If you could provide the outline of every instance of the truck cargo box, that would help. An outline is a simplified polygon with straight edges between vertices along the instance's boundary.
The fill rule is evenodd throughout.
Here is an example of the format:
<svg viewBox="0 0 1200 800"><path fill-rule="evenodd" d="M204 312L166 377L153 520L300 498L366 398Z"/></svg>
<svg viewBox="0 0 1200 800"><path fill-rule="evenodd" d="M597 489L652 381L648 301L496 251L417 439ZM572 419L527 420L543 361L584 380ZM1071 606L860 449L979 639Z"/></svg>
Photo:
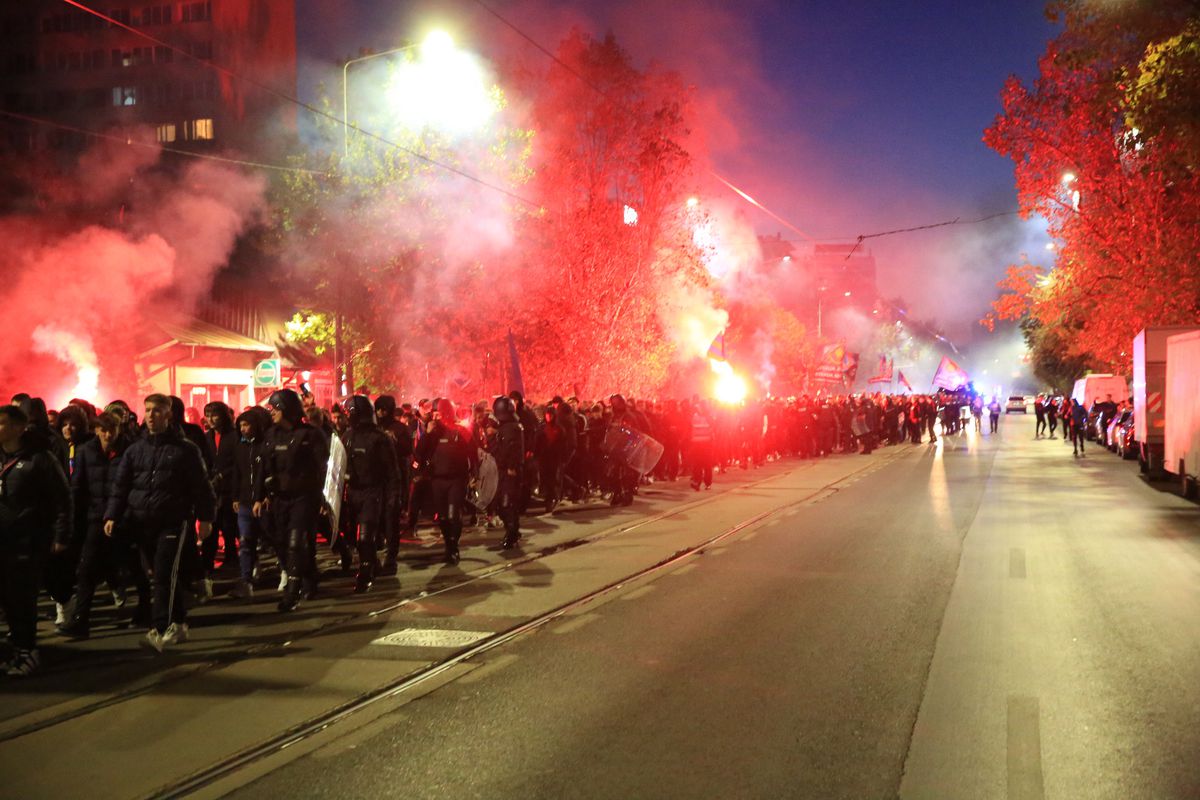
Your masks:
<svg viewBox="0 0 1200 800"><path fill-rule="evenodd" d="M1140 443L1161 446L1165 421L1165 394L1167 343L1168 337L1200 330L1200 326L1163 326L1142 329L1133 340L1133 378L1132 387L1134 410L1134 437Z"/></svg>
<svg viewBox="0 0 1200 800"><path fill-rule="evenodd" d="M1185 494L1194 494L1197 474L1200 470L1200 331L1169 337L1167 346L1166 395L1167 409L1164 442L1164 467L1182 481Z"/></svg>

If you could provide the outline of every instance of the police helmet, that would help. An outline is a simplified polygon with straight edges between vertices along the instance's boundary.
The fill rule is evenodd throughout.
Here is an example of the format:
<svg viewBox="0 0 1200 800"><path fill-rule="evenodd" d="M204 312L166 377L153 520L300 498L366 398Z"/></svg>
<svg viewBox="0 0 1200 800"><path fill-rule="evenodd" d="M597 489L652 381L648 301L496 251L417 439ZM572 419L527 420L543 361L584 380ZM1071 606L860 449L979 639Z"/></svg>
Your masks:
<svg viewBox="0 0 1200 800"><path fill-rule="evenodd" d="M343 406L349 420L350 426L375 425L375 410L368 397L361 395L355 395L345 400Z"/></svg>
<svg viewBox="0 0 1200 800"><path fill-rule="evenodd" d="M284 418L292 424L299 424L303 419L305 415L303 404L296 392L290 389L281 389L271 394L267 401L268 406L281 412Z"/></svg>
<svg viewBox="0 0 1200 800"><path fill-rule="evenodd" d="M515 405L513 401L510 397L501 395L495 398L492 407L493 413L498 421L503 422L509 421L513 419L515 415Z"/></svg>
<svg viewBox="0 0 1200 800"><path fill-rule="evenodd" d="M625 398L620 394L612 394L609 399L609 403L614 413L618 414L626 412L627 404Z"/></svg>

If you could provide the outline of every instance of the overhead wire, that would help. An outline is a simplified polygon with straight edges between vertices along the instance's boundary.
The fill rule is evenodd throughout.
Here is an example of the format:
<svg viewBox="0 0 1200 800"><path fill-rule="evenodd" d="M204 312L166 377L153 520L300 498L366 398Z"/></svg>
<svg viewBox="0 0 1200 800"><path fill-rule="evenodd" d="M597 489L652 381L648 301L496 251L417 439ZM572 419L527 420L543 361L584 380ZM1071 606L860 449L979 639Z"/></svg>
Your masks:
<svg viewBox="0 0 1200 800"><path fill-rule="evenodd" d="M473 0L474 3L530 44L586 86L605 98L623 105L621 101L588 79L578 71L493 8L484 0ZM814 238L769 208L711 168L705 168L707 173L733 191L743 199L776 221L810 241Z"/></svg>
<svg viewBox="0 0 1200 800"><path fill-rule="evenodd" d="M67 4L88 13L114 26L127 31L145 40L168 49L237 81L256 88L276 98L296 105L315 115L352 129L357 133L408 154L429 165L443 170L500 193L535 209L540 208L539 204L471 173L362 128L326 110L316 107L270 85L239 73L212 60L197 56L185 49L151 35L88 6L78 0L61 0Z"/></svg>
<svg viewBox="0 0 1200 800"><path fill-rule="evenodd" d="M50 127L131 146L162 151L192 158L255 168L325 176L331 174L324 171L285 165L281 165L215 155L172 147L164 143L145 141L132 137L106 133L30 115L0 109L0 115L34 124Z"/></svg>

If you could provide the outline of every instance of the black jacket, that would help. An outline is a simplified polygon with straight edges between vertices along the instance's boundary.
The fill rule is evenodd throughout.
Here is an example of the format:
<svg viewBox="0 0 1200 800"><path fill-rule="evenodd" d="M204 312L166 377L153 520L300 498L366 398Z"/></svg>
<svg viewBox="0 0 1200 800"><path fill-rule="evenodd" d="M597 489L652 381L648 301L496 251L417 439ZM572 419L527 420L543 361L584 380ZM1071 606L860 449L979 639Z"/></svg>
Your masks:
<svg viewBox="0 0 1200 800"><path fill-rule="evenodd" d="M184 438L180 431L172 428L161 434L147 434L130 446L119 464L104 518L120 522L130 520L144 524L163 525L181 523L191 518L207 522L213 519L215 499L202 456L197 446Z"/></svg>
<svg viewBox="0 0 1200 800"><path fill-rule="evenodd" d="M364 425L348 429L342 438L347 454L347 466L346 471L348 487L352 490L382 489L385 493L391 491L398 483L398 470L394 440L389 434L375 425ZM403 434L408 430L402 425L396 425Z"/></svg>
<svg viewBox="0 0 1200 800"><path fill-rule="evenodd" d="M431 476L436 479L449 480L467 480L478 463L478 451L469 435L460 426L453 424L447 425L440 421L435 424L434 428L423 436L417 446L415 458L419 463L428 463Z"/></svg>
<svg viewBox="0 0 1200 800"><path fill-rule="evenodd" d="M71 487L76 523L74 534L75 542L81 542L91 528L100 526L103 522L107 505L112 493L118 466L123 458L126 449L123 436L118 438L115 453L105 453L102 449L99 440L94 437L79 447L75 456L75 469L71 476Z"/></svg>
<svg viewBox="0 0 1200 800"><path fill-rule="evenodd" d="M264 436L259 436L253 439L239 437L235 446L232 485L232 500L242 505L251 505L254 501L254 493L258 475L262 469L262 456Z"/></svg>
<svg viewBox="0 0 1200 800"><path fill-rule="evenodd" d="M498 468L502 473L506 470L521 470L524 464L525 455L524 432L520 424L513 420L501 422L491 443L490 451L496 462Z"/></svg>
<svg viewBox="0 0 1200 800"><path fill-rule="evenodd" d="M262 451L262 468L255 479L254 500L260 501L270 496L297 496L312 493L321 493L323 489L329 453L329 446L324 433L305 423L290 429L274 426L265 433Z"/></svg>
<svg viewBox="0 0 1200 800"><path fill-rule="evenodd" d="M68 545L72 532L72 513L70 492L66 475L54 452L36 445L26 436L16 454L0 453L0 548L42 552L49 550L50 544Z"/></svg>
<svg viewBox="0 0 1200 800"><path fill-rule="evenodd" d="M235 499L236 485L234 473L236 454L241 434L230 424L226 430L220 431L213 429L205 433L206 443L212 458L211 476L214 491L220 503L226 504ZM218 432L220 437L218 442Z"/></svg>

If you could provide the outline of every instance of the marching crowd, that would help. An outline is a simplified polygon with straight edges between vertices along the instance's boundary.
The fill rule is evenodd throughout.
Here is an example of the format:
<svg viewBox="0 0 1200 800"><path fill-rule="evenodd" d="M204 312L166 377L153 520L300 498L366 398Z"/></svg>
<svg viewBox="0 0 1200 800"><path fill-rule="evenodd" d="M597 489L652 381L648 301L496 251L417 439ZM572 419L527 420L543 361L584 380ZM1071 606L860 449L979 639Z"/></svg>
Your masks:
<svg viewBox="0 0 1200 800"><path fill-rule="evenodd" d="M78 399L54 413L38 398L20 394L0 410L0 598L12 653L1 669L16 678L37 671L38 601L44 590L55 604L57 630L68 639L88 638L99 585L105 584L117 611L111 623L131 624L124 610L129 589L137 595L131 625L148 627L144 643L158 651L188 639L187 606L211 598L217 569L237 571L231 595L249 600L277 570L278 610L291 611L318 590L318 543L330 546L343 572L354 573L353 592L367 592L381 576L395 576L401 547L426 519L435 523L442 537L445 564L456 565L464 525L502 529L501 549L519 548L522 516L534 508L549 514L561 503L605 502L628 506L641 485L686 478L694 492L711 488L715 475L732 468L750 469L783 457L816 458L838 452L867 454L880 445L936 442L935 423L947 434L961 432L969 415L979 429L984 400L966 393L769 398L735 406L711 404L706 400L636 401L617 394L596 403L558 397L534 407L518 392L459 408L445 397L400 404L393 396L353 396L327 410L316 405L311 396L284 389L237 414L220 401L206 405L201 424L190 422L181 399L152 393L137 411L119 399L100 409ZM327 488L330 454L341 452L343 481ZM995 431L1000 407L992 401L991 426Z"/></svg>

